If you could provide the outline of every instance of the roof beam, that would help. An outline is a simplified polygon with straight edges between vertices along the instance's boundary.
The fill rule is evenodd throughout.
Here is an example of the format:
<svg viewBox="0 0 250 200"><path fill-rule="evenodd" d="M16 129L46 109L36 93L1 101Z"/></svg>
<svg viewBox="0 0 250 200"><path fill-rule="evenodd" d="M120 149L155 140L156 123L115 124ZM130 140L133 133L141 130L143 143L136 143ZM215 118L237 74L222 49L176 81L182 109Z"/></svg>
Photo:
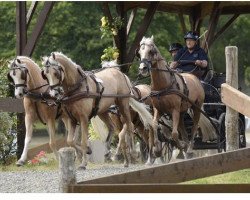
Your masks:
<svg viewBox="0 0 250 200"><path fill-rule="evenodd" d="M50 12L51 12L52 8L53 8L54 2L46 2L45 1L44 6L39 16L38 17L37 22L28 41L26 46L25 47L24 51L24 55L31 56L35 47L36 44L41 34L47 20ZM26 20L25 21L26 23Z"/></svg>
<svg viewBox="0 0 250 200"><path fill-rule="evenodd" d="M38 4L38 1L32 1L31 5L28 11L26 19L27 20L26 24L27 22L27 30L32 19L34 13Z"/></svg>
<svg viewBox="0 0 250 200"><path fill-rule="evenodd" d="M129 50L128 55L126 62L130 62L134 59L135 55L135 53L134 53L140 42L143 36L147 30L150 24L152 19L153 19L154 14L156 11L159 4L159 1L155 2L150 2L149 6L142 22L139 28L138 28L136 36Z"/></svg>
<svg viewBox="0 0 250 200"><path fill-rule="evenodd" d="M136 8L132 10L130 15L129 20L127 24L127 37L128 37L131 30L132 25L134 21L137 11L137 8Z"/></svg>
<svg viewBox="0 0 250 200"><path fill-rule="evenodd" d="M249 14L250 12L250 5L246 5L242 6L236 5L238 6L224 6L222 9L221 15L222 14Z"/></svg>
<svg viewBox="0 0 250 200"><path fill-rule="evenodd" d="M212 44L217 38L221 36L222 32L223 34L227 28L238 18L240 14L236 14L230 18L226 24L224 24L224 26L216 33L214 37L211 41L211 44L209 45L213 45Z"/></svg>

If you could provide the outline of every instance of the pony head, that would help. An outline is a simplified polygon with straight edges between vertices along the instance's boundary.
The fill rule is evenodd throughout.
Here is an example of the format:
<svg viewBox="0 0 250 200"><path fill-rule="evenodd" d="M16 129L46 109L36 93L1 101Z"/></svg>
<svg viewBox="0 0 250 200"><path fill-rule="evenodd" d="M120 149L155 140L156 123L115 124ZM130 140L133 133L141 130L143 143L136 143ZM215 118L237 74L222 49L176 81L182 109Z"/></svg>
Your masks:
<svg viewBox="0 0 250 200"><path fill-rule="evenodd" d="M139 73L143 76L147 76L150 72L150 68L151 68L153 63L157 60L157 51L158 51L154 43L154 38L153 36L150 38L143 37L140 43L140 47L137 53L137 54L140 58L141 62L139 68Z"/></svg>
<svg viewBox="0 0 250 200"><path fill-rule="evenodd" d="M60 63L56 60L56 56L55 53L52 52L50 56L48 56L42 57L42 61L43 69L41 73L43 78L48 81L50 88L50 89L49 93L51 97L56 97L54 98L60 99L64 93L64 91L62 85L62 81L64 80L65 74L64 76L64 71Z"/></svg>
<svg viewBox="0 0 250 200"><path fill-rule="evenodd" d="M27 91L27 79L28 69L26 68L26 64L23 62L22 62L21 58L17 57L16 58L8 62L9 73L7 75L8 79L15 87L15 97L19 99L23 98Z"/></svg>

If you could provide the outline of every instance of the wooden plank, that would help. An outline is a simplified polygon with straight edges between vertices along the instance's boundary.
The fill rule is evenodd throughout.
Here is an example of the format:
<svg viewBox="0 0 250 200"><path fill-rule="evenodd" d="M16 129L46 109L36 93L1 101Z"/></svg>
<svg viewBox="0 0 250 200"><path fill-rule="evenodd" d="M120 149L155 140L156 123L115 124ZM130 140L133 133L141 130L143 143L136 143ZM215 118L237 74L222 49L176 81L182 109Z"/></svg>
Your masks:
<svg viewBox="0 0 250 200"><path fill-rule="evenodd" d="M23 52L23 55L30 56L32 55L33 51L38 40L40 35L41 35L43 29L48 18L49 14L51 11L55 2L49 2L49 1L44 3L44 6L39 16L38 17L37 22L33 30L25 48Z"/></svg>
<svg viewBox="0 0 250 200"><path fill-rule="evenodd" d="M128 53L128 56L126 62L132 62L135 56L135 51L139 44L143 36L147 30L154 15L159 4L159 2L155 1L157 2L150 2L148 9L140 26L137 31L136 37L135 38L132 44Z"/></svg>
<svg viewBox="0 0 250 200"><path fill-rule="evenodd" d="M68 192L73 193L229 193L227 192L234 193L248 193L250 190L250 184L78 184L74 185L68 186Z"/></svg>
<svg viewBox="0 0 250 200"><path fill-rule="evenodd" d="M23 113L24 111L23 102L24 101L20 99L8 98L0 98L0 112L12 112Z"/></svg>
<svg viewBox="0 0 250 200"><path fill-rule="evenodd" d="M40 151L44 151L48 153L51 153L52 151L49 145L49 143L45 143L47 144L43 144L36 147L32 148L28 150L28 159L31 159L35 157ZM57 149L59 149L63 147L67 146L66 141L66 139L64 138L60 138L62 139L59 139L56 141Z"/></svg>
<svg viewBox="0 0 250 200"><path fill-rule="evenodd" d="M242 114L248 117L250 117L250 109L246 109L250 104L250 97L246 95L238 90L225 83L224 82L221 86L221 94L222 102L233 109Z"/></svg>
<svg viewBox="0 0 250 200"><path fill-rule="evenodd" d="M237 5L233 6L225 6L222 8L222 12L221 13L226 15L231 14L249 14L250 12L250 5Z"/></svg>
<svg viewBox="0 0 250 200"><path fill-rule="evenodd" d="M145 169L124 173L108 176L80 182L80 184L124 184L147 183L151 184L160 183L178 183L191 180L225 173L243 169L250 168L250 148L240 149L240 150L217 154L200 158L196 158L175 163L165 164L160 166L152 167Z"/></svg>

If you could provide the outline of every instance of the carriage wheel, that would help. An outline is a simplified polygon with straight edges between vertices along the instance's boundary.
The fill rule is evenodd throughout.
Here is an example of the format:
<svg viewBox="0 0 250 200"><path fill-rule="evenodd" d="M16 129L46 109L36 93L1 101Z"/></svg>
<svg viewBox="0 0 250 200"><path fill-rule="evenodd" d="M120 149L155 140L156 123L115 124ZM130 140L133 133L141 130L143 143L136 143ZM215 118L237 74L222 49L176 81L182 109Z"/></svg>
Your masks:
<svg viewBox="0 0 250 200"><path fill-rule="evenodd" d="M172 146L171 142L167 141L169 142L164 142L162 149L162 153L161 160L163 163L169 163L172 157L173 151L173 144Z"/></svg>
<svg viewBox="0 0 250 200"><path fill-rule="evenodd" d="M238 122L239 139L239 148L243 148L246 147L246 143L245 130L245 126L242 118L239 115ZM220 131L221 141L226 138L225 133L226 133L225 128L225 114L227 113L222 113L220 116L219 120L220 124ZM226 139L224 143L223 141L223 148L225 152L226 150Z"/></svg>

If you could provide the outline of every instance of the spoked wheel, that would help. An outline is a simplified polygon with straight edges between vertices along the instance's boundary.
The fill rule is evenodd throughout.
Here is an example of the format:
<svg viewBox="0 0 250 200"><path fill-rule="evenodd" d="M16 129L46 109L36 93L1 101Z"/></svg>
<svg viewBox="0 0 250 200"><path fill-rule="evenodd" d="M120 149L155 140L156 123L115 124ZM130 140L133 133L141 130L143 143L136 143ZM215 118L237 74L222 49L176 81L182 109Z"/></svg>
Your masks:
<svg viewBox="0 0 250 200"><path fill-rule="evenodd" d="M243 148L246 147L246 143L245 130L245 125L243 120L241 116L239 116L238 121L238 125L239 141L239 148ZM227 113L222 113L220 116L219 120L220 126L220 134L221 140L222 142L224 140L223 144L221 144L225 152L226 150L226 138L225 121L225 114Z"/></svg>
<svg viewBox="0 0 250 200"><path fill-rule="evenodd" d="M164 142L163 145L162 150L162 154L161 158L160 158L163 163L169 163L172 157L173 151L173 144L172 146L171 142Z"/></svg>

